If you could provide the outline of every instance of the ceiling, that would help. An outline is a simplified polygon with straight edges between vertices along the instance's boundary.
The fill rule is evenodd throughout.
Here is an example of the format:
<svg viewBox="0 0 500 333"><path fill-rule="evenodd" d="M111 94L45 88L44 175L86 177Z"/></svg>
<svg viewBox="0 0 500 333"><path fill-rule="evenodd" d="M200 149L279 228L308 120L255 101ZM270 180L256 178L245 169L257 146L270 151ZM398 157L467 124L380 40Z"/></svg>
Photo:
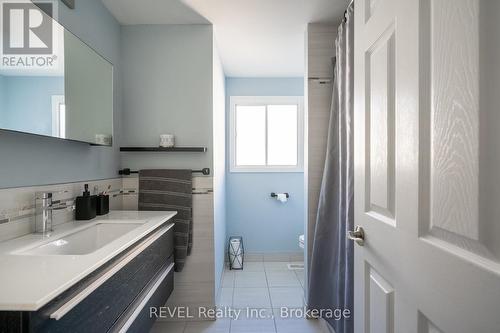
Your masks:
<svg viewBox="0 0 500 333"><path fill-rule="evenodd" d="M305 32L307 23L339 23L349 0L140 0L102 0L106 6L122 25L145 24L213 24L217 47L227 77L299 77L304 75Z"/></svg>
<svg viewBox="0 0 500 333"><path fill-rule="evenodd" d="M210 22L202 16L186 5L180 0L101 0L104 4L118 21L123 25L154 24L210 24Z"/></svg>

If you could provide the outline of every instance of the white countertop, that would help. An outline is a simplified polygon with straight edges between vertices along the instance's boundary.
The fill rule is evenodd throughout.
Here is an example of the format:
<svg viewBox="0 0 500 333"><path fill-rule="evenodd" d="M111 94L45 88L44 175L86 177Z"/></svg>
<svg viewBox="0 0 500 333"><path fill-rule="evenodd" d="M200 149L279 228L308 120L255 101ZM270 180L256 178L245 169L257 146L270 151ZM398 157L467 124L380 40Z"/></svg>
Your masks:
<svg viewBox="0 0 500 333"><path fill-rule="evenodd" d="M53 233L48 237L32 234L0 243L0 311L36 311L101 266L158 227L175 216L177 212L113 211L105 216L101 216L89 221L73 221L56 226ZM21 255L16 253L23 249L41 245L101 222L122 220L127 224L137 220L144 223L94 252L84 255Z"/></svg>

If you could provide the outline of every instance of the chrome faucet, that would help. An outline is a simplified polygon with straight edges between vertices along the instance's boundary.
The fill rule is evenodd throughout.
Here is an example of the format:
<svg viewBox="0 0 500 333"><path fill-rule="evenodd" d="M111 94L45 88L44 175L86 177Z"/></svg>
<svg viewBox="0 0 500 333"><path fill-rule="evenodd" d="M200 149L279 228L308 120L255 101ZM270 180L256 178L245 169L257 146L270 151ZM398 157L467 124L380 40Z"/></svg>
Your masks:
<svg viewBox="0 0 500 333"><path fill-rule="evenodd" d="M69 210L74 210L74 205L66 203L62 203L59 201L53 201L53 192L38 192L35 196L35 233L40 234L45 234L50 233L53 229L53 211L56 210L68 209ZM58 193L67 193L67 191L57 192Z"/></svg>

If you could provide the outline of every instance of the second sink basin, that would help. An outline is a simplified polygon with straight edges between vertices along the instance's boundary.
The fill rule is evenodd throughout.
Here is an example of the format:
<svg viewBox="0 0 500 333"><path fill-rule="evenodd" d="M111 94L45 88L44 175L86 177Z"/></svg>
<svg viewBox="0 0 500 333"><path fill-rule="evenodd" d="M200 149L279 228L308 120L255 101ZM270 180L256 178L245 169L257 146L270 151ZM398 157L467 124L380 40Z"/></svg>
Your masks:
<svg viewBox="0 0 500 333"><path fill-rule="evenodd" d="M100 222L96 224L84 229L59 238L48 243L17 253L21 255L83 255L91 253L97 250L138 227L143 223L110 223Z"/></svg>

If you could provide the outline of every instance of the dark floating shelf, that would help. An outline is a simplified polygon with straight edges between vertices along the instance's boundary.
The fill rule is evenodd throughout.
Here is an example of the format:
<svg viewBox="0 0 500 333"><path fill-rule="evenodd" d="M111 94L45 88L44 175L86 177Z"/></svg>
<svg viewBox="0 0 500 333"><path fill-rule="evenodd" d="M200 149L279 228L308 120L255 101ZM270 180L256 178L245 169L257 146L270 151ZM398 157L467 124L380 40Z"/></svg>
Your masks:
<svg viewBox="0 0 500 333"><path fill-rule="evenodd" d="M169 147L171 148L163 147L120 147L120 151L123 152L207 152L207 148L205 147Z"/></svg>

